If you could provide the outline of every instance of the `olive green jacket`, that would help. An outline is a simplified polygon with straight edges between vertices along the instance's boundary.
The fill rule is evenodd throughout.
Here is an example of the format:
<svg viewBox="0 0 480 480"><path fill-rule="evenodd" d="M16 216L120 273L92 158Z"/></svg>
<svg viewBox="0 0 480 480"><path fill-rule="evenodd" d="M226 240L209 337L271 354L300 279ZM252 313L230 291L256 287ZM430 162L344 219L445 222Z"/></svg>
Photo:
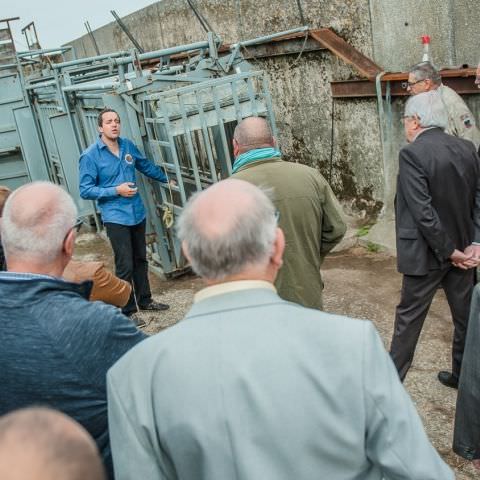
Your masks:
<svg viewBox="0 0 480 480"><path fill-rule="evenodd" d="M285 233L286 245L283 265L275 283L278 293L283 299L295 302L307 307L322 309L322 296L323 284L320 271L320 267L326 254L341 240L347 229L341 215L341 207L327 182L317 170L304 165L285 161L278 158L271 158L253 162L242 167L233 177L244 180L259 186L273 188L273 201L280 214L279 225Z"/></svg>
<svg viewBox="0 0 480 480"><path fill-rule="evenodd" d="M480 132L475 122L475 118L471 111L463 100L454 90L447 86L442 84L438 89L445 107L448 117L448 126L446 130L446 133L471 141L475 146L476 150L478 150L480 143Z"/></svg>

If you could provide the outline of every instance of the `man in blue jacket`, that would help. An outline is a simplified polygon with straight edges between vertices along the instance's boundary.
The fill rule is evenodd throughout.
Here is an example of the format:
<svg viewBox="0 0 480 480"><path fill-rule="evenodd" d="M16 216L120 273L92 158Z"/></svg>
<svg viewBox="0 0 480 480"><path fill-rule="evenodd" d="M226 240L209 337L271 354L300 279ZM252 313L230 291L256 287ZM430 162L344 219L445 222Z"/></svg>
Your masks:
<svg viewBox="0 0 480 480"><path fill-rule="evenodd" d="M80 196L85 199L96 200L114 252L116 275L132 284L132 293L122 312L130 316L138 310L166 310L170 306L152 301L148 275L148 264L146 256L145 228L146 224L146 215L144 206L136 186L136 168L145 175L161 182L167 183L167 178L163 170L147 159L130 140L120 137L120 117L113 109L105 108L98 116L98 127L100 134L96 142L87 148L80 157Z"/></svg>
<svg viewBox="0 0 480 480"><path fill-rule="evenodd" d="M74 250L76 209L73 199L60 187L46 182L36 182L21 187L11 194L5 205L1 226L1 235L9 271L0 273L0 415L31 405L41 405L60 410L80 423L96 441L109 475L113 479L107 420L106 371L124 354L147 337L115 307L100 302L88 300L92 286L90 281L79 284L65 281L61 278Z"/></svg>

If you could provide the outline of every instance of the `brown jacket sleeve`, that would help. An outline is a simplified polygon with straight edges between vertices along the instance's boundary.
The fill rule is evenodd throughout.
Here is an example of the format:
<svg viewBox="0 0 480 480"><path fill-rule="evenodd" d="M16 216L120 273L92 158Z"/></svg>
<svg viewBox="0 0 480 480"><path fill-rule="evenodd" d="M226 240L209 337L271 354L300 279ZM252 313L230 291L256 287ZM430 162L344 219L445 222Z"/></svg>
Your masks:
<svg viewBox="0 0 480 480"><path fill-rule="evenodd" d="M78 283L88 280L93 281L93 286L90 297L91 301L99 300L115 306L122 307L127 303L131 292L131 285L127 282L117 277L107 270L102 262L82 262L72 260L67 266L64 272L63 276L66 280Z"/></svg>

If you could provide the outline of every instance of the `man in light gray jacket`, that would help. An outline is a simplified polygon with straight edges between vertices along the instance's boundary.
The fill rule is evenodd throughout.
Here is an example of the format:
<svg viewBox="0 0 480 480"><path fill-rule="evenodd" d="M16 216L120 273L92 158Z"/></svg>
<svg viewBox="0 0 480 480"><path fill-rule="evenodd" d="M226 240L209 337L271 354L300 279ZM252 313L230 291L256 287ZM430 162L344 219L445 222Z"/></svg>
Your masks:
<svg viewBox="0 0 480 480"><path fill-rule="evenodd" d="M452 480L454 475L429 442L417 413L372 323L329 314L284 301L276 293L273 283L281 265L285 242L273 204L260 189L244 181L229 179L214 185L190 200L179 221L179 235L194 270L205 280L207 287L195 295L194 305L182 322L143 342L118 361L108 372L109 423L116 479L249 480L253 479L298 480L381 480Z"/></svg>

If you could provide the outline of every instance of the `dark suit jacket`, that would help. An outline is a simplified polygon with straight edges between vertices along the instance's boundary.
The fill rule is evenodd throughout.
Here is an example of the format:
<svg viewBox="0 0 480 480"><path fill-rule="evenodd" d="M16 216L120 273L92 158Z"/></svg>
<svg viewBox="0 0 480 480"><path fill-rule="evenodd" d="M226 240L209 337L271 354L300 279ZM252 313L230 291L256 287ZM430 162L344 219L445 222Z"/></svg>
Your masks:
<svg viewBox="0 0 480 480"><path fill-rule="evenodd" d="M454 432L453 450L459 455L469 460L480 459L480 417L478 414L480 403L480 354L478 348L478 344L480 336L480 284L474 288L472 298L471 307L464 353L458 391Z"/></svg>
<svg viewBox="0 0 480 480"><path fill-rule="evenodd" d="M426 275L429 270L444 268L449 265L449 258L455 248L463 251L473 241L480 242L480 161L473 144L469 141L448 135L438 128L423 131L415 141L402 149L399 156L399 171L397 181L397 193L395 202L396 216L397 261L399 272L409 275Z"/></svg>

